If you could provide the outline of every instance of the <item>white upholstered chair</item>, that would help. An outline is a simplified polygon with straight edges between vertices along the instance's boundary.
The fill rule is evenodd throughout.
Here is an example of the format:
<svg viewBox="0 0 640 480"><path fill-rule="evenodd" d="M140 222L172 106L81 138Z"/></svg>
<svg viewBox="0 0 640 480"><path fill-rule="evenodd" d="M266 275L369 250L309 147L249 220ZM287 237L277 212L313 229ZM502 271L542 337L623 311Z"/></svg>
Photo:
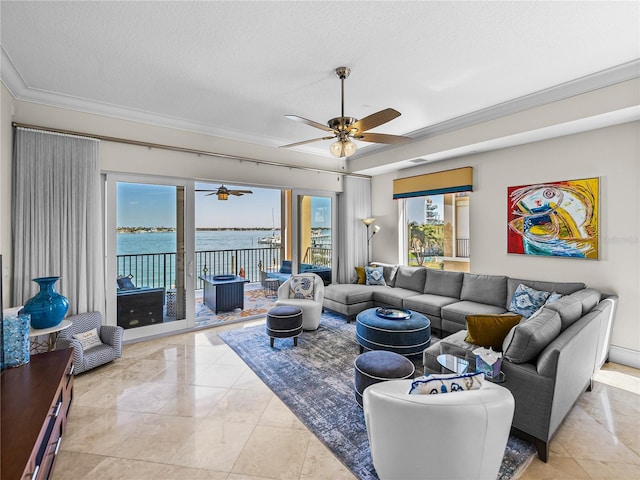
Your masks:
<svg viewBox="0 0 640 480"><path fill-rule="evenodd" d="M514 411L514 400L510 390L485 380L481 389L442 394L426 395L408 395L412 380L393 380L374 384L364 390L363 405L373 464L381 480L418 478L423 479L496 479L506 447Z"/></svg>
<svg viewBox="0 0 640 480"><path fill-rule="evenodd" d="M321 277L312 273L303 273L305 274L293 275L278 288L278 299L276 302L276 306L285 305L298 307L302 310L303 320L302 326L303 330L316 330L320 323L324 293L324 283ZM313 299L294 298L290 298L291 284L292 279L297 278L303 278L305 277L313 279Z"/></svg>

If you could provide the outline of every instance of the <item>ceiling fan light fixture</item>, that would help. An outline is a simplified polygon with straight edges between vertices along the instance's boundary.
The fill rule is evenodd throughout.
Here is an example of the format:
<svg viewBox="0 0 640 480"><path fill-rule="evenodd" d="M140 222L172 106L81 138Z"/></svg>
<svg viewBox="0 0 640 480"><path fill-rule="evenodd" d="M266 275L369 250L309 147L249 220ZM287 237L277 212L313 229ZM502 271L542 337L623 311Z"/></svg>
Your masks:
<svg viewBox="0 0 640 480"><path fill-rule="evenodd" d="M229 196L229 194L225 192L220 192L216 194L218 195L217 196L218 200L228 200Z"/></svg>
<svg viewBox="0 0 640 480"><path fill-rule="evenodd" d="M356 153L357 145L353 142L347 138L348 139L340 139L332 144L330 147L330 151L333 156L339 158L348 157Z"/></svg>

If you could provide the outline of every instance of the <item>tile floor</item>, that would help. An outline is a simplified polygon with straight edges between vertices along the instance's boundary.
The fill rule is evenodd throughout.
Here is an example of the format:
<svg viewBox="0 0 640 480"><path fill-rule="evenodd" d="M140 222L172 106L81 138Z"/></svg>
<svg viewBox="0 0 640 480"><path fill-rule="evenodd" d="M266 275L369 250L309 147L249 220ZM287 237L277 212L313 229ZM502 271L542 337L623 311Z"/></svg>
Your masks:
<svg viewBox="0 0 640 480"><path fill-rule="evenodd" d="M217 335L219 331L245 327L245 322L125 346L122 359L76 377L71 413L53 476L53 480L108 479L120 480L167 479L226 479L230 480L287 479L354 479L353 475L332 455ZM550 461L546 464L535 459L522 475L521 479L640 478L640 370L609 363L598 375L594 390L583 395L560 429L551 445Z"/></svg>

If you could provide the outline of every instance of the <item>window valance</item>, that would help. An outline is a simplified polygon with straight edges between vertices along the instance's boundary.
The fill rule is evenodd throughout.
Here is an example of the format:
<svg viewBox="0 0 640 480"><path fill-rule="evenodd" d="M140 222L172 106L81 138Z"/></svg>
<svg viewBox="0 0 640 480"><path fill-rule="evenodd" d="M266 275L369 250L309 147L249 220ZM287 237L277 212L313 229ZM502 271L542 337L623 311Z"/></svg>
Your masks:
<svg viewBox="0 0 640 480"><path fill-rule="evenodd" d="M396 199L450 193L465 192L473 190L472 180L473 176L473 171L472 167L463 167L455 169L416 176L397 179L393 180L393 198Z"/></svg>

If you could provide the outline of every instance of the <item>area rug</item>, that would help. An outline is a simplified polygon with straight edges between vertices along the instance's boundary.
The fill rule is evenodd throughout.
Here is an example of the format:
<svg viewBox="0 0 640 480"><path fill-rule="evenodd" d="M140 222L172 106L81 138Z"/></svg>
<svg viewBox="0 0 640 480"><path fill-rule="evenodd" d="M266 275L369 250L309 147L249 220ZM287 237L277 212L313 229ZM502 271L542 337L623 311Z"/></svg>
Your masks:
<svg viewBox="0 0 640 480"><path fill-rule="evenodd" d="M206 306L203 302L202 294L202 290L196 292L196 306L195 310L196 318L195 322L197 326L209 326L218 324L251 319L265 315L269 309L275 306L276 297L271 291L263 289L260 283L245 284L244 293L244 309L237 309L227 312L220 312L217 314Z"/></svg>
<svg viewBox="0 0 640 480"><path fill-rule="evenodd" d="M294 413L359 479L373 480L378 478L372 464L363 413L354 398L353 383L353 363L359 352L355 337L355 323L347 324L344 317L330 313L323 313L319 330L302 332L295 348L292 339L276 339L274 348L270 348L264 325L222 333L218 334ZM500 480L515 479L532 459L535 452L534 445L510 435L498 478ZM417 376L422 372L421 358L416 356Z"/></svg>

